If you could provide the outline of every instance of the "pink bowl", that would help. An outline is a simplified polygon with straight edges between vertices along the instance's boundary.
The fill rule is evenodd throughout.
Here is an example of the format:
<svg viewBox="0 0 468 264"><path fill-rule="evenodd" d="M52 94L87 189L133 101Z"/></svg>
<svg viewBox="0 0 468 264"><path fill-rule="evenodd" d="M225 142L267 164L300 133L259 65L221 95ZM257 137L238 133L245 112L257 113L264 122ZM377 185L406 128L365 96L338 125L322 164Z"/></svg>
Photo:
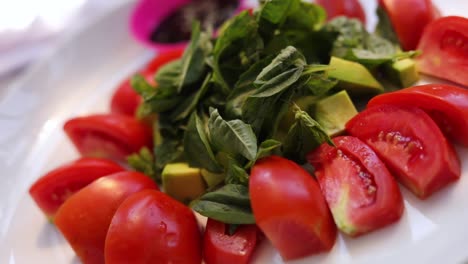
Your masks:
<svg viewBox="0 0 468 264"><path fill-rule="evenodd" d="M140 0L134 9L130 19L130 30L135 39L149 48L162 52L170 49L184 47L188 42L170 43L161 43L150 41L150 35L165 18L182 6L192 1L190 0ZM257 1L251 0L239 0L238 6L235 12L236 13L246 9L253 8L257 5Z"/></svg>

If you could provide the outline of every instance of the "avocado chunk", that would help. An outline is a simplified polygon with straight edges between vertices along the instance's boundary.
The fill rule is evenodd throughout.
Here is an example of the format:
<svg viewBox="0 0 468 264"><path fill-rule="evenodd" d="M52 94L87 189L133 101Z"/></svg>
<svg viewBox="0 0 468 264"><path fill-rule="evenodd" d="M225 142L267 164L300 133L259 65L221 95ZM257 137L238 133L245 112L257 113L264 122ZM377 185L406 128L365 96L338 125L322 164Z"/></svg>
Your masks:
<svg viewBox="0 0 468 264"><path fill-rule="evenodd" d="M388 77L390 81L396 85L400 86L401 88L408 87L412 85L417 82L420 78L419 74L417 70L416 63L413 59L407 58L392 63L388 63L384 65L384 74Z"/></svg>
<svg viewBox="0 0 468 264"><path fill-rule="evenodd" d="M163 170L162 175L162 182L163 190L170 196L177 200L186 204L193 200L197 198L205 192L206 188L200 169L196 168L192 168L186 163L172 163L166 165Z"/></svg>
<svg viewBox="0 0 468 264"><path fill-rule="evenodd" d="M329 76L339 80L338 87L345 89L350 93L355 94L371 94L380 93L384 91L383 87L372 75L364 66L358 63L342 59L335 57L331 57L330 65L333 69L328 72Z"/></svg>
<svg viewBox="0 0 468 264"><path fill-rule="evenodd" d="M223 173L217 173L211 172L205 169L201 169L201 174L208 187L209 188L217 186L219 184L224 181L225 178Z"/></svg>
<svg viewBox="0 0 468 264"><path fill-rule="evenodd" d="M317 102L315 109L315 119L324 129L329 136L335 136L340 134L344 132L345 128L345 124L353 117L358 114L358 112L347 92L344 90L325 98Z"/></svg>

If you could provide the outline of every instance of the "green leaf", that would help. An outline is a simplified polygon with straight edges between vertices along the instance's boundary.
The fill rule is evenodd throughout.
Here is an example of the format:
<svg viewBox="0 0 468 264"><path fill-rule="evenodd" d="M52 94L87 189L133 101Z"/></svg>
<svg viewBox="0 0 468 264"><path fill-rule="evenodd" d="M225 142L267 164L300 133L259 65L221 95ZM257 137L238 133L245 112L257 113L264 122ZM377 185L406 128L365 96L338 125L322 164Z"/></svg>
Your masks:
<svg viewBox="0 0 468 264"><path fill-rule="evenodd" d="M146 147L142 147L144 148L140 149L139 153L135 153L130 155L127 157L127 161L128 165L136 171L140 172L148 176L152 179L156 181L161 181L160 176L157 172L157 170L154 157L150 150Z"/></svg>
<svg viewBox="0 0 468 264"><path fill-rule="evenodd" d="M253 224L255 221L250 205L250 200L247 186L235 184L228 184L219 189L205 194L197 200L191 203L190 207L197 212L204 216L229 224Z"/></svg>
<svg viewBox="0 0 468 264"><path fill-rule="evenodd" d="M303 67L307 64L304 57L295 47L289 46L282 50L272 61L269 65L264 68L258 75L255 81L255 85L261 85L276 77L279 75L292 68L296 68L301 66Z"/></svg>
<svg viewBox="0 0 468 264"><path fill-rule="evenodd" d="M270 0L266 1L262 1L262 5L261 10L259 14L260 19L267 21L273 24L280 24L284 23L289 16L294 12L299 9L300 5L300 0L287 0L289 1L281 0Z"/></svg>
<svg viewBox="0 0 468 264"><path fill-rule="evenodd" d="M225 182L229 184L240 184L247 185L248 183L249 175L246 171L245 169L240 166L235 162L230 162L227 168Z"/></svg>
<svg viewBox="0 0 468 264"><path fill-rule="evenodd" d="M196 108L203 96L206 94L210 87L211 74L208 74L200 88L196 91L183 100L182 100L180 104L171 114L171 118L176 121L184 119L191 115L191 114Z"/></svg>
<svg viewBox="0 0 468 264"><path fill-rule="evenodd" d="M158 85L158 91L162 91L161 93L165 95L175 95L177 92L177 88L179 84L180 77L182 69L182 62L180 58L176 60L172 61L165 64L159 68L155 76L155 80Z"/></svg>
<svg viewBox="0 0 468 264"><path fill-rule="evenodd" d="M205 126L198 116L196 112L194 112L191 117L186 131L184 134L184 149L188 164L192 167L204 168L211 172L222 172L222 169L216 160L215 156L212 149L207 135L205 130Z"/></svg>
<svg viewBox="0 0 468 264"><path fill-rule="evenodd" d="M259 54L263 47L263 42L257 31L258 25L254 18L246 11L244 11L225 23L228 23L216 41L213 51L213 57L209 63L213 69L213 82L220 86L222 92L226 95L228 95L234 84L238 81L239 75L246 71L250 66L259 60Z"/></svg>
<svg viewBox="0 0 468 264"><path fill-rule="evenodd" d="M182 142L176 139L172 139L164 138L162 143L156 147L154 152L156 157L156 168L161 171L168 163L173 163L181 160L184 154L184 151Z"/></svg>
<svg viewBox="0 0 468 264"><path fill-rule="evenodd" d="M262 85L260 87L254 94L250 95L250 97L269 97L277 94L282 92L288 88L296 82L301 76L305 67L301 66L296 68L291 69L284 72L271 79Z"/></svg>
<svg viewBox="0 0 468 264"><path fill-rule="evenodd" d="M154 96L156 92L156 89L148 83L144 77L139 74L136 74L131 78L130 83L131 87L145 100L146 100Z"/></svg>
<svg viewBox="0 0 468 264"><path fill-rule="evenodd" d="M300 164L305 162L305 158L306 154L321 145L322 143L326 142L331 145L334 145L330 138L318 122L311 118L307 112L301 110L298 106L294 106L295 117L295 121L289 130L283 145L283 150L284 156L295 161Z"/></svg>
<svg viewBox="0 0 468 264"><path fill-rule="evenodd" d="M326 24L323 30L327 32L334 32L338 34L333 44L333 48L332 55L338 57L357 62L363 64L369 68L373 68L387 62L400 59L412 57L417 55L417 52L412 51L408 52L402 52L398 46L388 40L377 35L368 33L360 21L356 19L351 19L344 17L338 17Z"/></svg>
<svg viewBox="0 0 468 264"><path fill-rule="evenodd" d="M260 144L255 160L249 162L245 167L245 169L248 169L254 165L256 161L264 157L266 157L270 155L274 150L279 148L282 144L281 142L273 139L267 139Z"/></svg>
<svg viewBox="0 0 468 264"><path fill-rule="evenodd" d="M257 151L257 142L256 137L252 130L251 126L245 123L241 120L237 120L225 121L219 114L218 109L210 109L210 116L208 126L210 133L210 137L216 150L226 152L233 156L241 155L247 159L250 160L254 159Z"/></svg>
<svg viewBox="0 0 468 264"><path fill-rule="evenodd" d="M200 200L196 200L191 206L193 210L204 216L224 223L231 224L255 224L255 219L252 212L250 208L229 204L225 204L216 202Z"/></svg>
<svg viewBox="0 0 468 264"><path fill-rule="evenodd" d="M264 141L260 144L259 150L256 156L256 160L257 160L270 155L272 151L276 149L282 145L283 144L279 141L273 139L269 139Z"/></svg>
<svg viewBox="0 0 468 264"><path fill-rule="evenodd" d="M177 90L180 94L184 87L195 83L204 75L206 68L205 59L212 50L212 45L210 41L210 34L205 32L201 32L199 22L194 22L192 29L191 42L185 50L181 60L181 70L177 84Z"/></svg>
<svg viewBox="0 0 468 264"><path fill-rule="evenodd" d="M200 199L208 201L212 201L221 203L238 205L243 206L250 206L250 201L248 189L245 185L235 184L227 184L215 191L204 194Z"/></svg>
<svg viewBox="0 0 468 264"><path fill-rule="evenodd" d="M313 31L317 30L322 26L325 21L327 16L326 12L320 5L311 3L304 2L300 2L299 8L294 9L292 13L288 17L286 21L282 27L282 29L293 29L297 30L300 29L306 31Z"/></svg>
<svg viewBox="0 0 468 264"><path fill-rule="evenodd" d="M385 11L382 7L378 7L377 10L378 22L376 28L376 34L388 40L394 44L398 46L400 46L399 40L397 35L394 30L389 17Z"/></svg>

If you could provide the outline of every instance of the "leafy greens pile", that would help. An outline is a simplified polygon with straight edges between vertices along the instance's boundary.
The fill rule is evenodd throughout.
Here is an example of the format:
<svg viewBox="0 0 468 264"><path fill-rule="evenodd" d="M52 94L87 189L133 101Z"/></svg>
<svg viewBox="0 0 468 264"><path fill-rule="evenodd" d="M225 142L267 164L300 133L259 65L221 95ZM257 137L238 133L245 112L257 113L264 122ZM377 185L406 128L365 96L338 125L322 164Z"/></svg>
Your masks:
<svg viewBox="0 0 468 264"><path fill-rule="evenodd" d="M139 117L157 114L154 156L158 157L149 164L152 155L146 150L129 158L129 163L137 169L154 175L161 171L166 164L182 161L216 175L222 183L191 203L192 208L203 215L230 224L246 224L255 222L251 211L248 190L249 169L259 159L273 153L303 163L305 154L325 142L332 143L329 137L315 120L308 113L293 103L298 99L309 96L320 98L336 90L337 80L328 77L328 72L333 69L327 65L331 55L361 63L371 69L400 58L411 57L413 53L402 53L395 44L379 36L368 33L359 21L342 17L325 24L326 13L320 6L295 0L270 0L260 2L260 8L252 14L246 11L239 14L228 21L222 26L217 37L213 39L210 31L202 31L198 22L193 25L191 40L181 59L169 63L159 70L155 77L157 88L151 86L140 75L132 78L132 86L145 99L138 112Z"/></svg>

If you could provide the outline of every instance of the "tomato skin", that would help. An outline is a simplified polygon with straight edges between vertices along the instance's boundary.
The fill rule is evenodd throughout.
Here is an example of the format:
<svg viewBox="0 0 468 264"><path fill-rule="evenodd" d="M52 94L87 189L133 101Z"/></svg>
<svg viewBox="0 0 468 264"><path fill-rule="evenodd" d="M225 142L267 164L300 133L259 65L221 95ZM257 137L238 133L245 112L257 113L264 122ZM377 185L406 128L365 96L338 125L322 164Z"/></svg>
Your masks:
<svg viewBox="0 0 468 264"><path fill-rule="evenodd" d="M330 20L338 16L345 16L358 19L364 24L366 24L366 16L363 8L358 0L316 0L316 3L323 7L327 13L327 20Z"/></svg>
<svg viewBox="0 0 468 264"><path fill-rule="evenodd" d="M422 54L416 58L418 68L422 73L451 81L468 87L468 77L466 73L468 69L468 19L463 17L450 16L440 18L434 21L427 26L424 31L417 49L422 51Z"/></svg>
<svg viewBox="0 0 468 264"><path fill-rule="evenodd" d="M438 18L440 15L439 11L434 6L431 0L379 0L379 6L385 10L389 17L394 30L397 35L403 50L412 50L416 49L425 27L432 21Z"/></svg>
<svg viewBox="0 0 468 264"><path fill-rule="evenodd" d="M319 185L308 172L292 161L276 156L271 156L257 161L251 170L249 185L252 209L258 226L279 252L284 260L290 260L325 251L329 251L334 245L336 238L336 228L325 200L321 193Z"/></svg>
<svg viewBox="0 0 468 264"><path fill-rule="evenodd" d="M390 93L382 94L371 99L368 104L368 107L384 104L394 104L416 106L426 111L439 126L440 129L450 138L468 148L468 90L463 88L444 84L428 84L424 85L415 86Z"/></svg>
<svg viewBox="0 0 468 264"><path fill-rule="evenodd" d="M323 193L332 212L335 222L340 230L351 236L361 235L393 223L400 219L404 208L403 201L398 185L384 164L370 147L356 137L348 136L341 136L332 139L336 147L324 143L316 150L308 154L307 159L315 168L315 173Z"/></svg>
<svg viewBox="0 0 468 264"><path fill-rule="evenodd" d="M62 165L48 172L42 176L30 187L29 192L34 201L38 206L51 221L53 221L56 213L60 206L72 195L98 178L114 173L126 170L121 166L113 161L97 158L88 158L84 157Z"/></svg>
<svg viewBox="0 0 468 264"><path fill-rule="evenodd" d="M152 132L151 128L142 122L140 122L133 118L128 116L116 114L96 114L87 116L72 118L65 123L64 130L82 156L93 157L100 157L112 159L112 160L124 162L128 155L138 151L145 146L151 148L152 144Z"/></svg>
<svg viewBox="0 0 468 264"><path fill-rule="evenodd" d="M118 208L113 218L107 234L105 245L105 263L143 263L190 263L197 264L201 263L201 234L195 217L192 211L186 206L163 193L155 190L143 190L128 197Z"/></svg>
<svg viewBox="0 0 468 264"><path fill-rule="evenodd" d="M135 116L137 108L143 101L142 97L133 89L130 82L131 82L130 78L129 78L122 81L116 89L113 95L112 94L110 109L111 113L121 114L124 115Z"/></svg>
<svg viewBox="0 0 468 264"><path fill-rule="evenodd" d="M115 90L113 95L112 95L110 108L112 113L122 114L131 116L135 116L137 108L143 101L142 97L132 88L131 84L131 80L132 76L122 81L119 85ZM156 85L154 78L154 76L159 69L161 67L167 63L181 57L184 51L184 48L180 47L158 54L142 69L138 73L143 75L148 82L152 85Z"/></svg>
<svg viewBox="0 0 468 264"><path fill-rule="evenodd" d="M255 225L242 225L237 228L234 234L230 235L227 232L228 225L213 219L208 219L207 222L205 232L203 238L203 250L204 260L206 264L215 264L219 263L228 264L248 264L252 254L254 251L260 236L258 227Z"/></svg>
<svg viewBox="0 0 468 264"><path fill-rule="evenodd" d="M390 170L405 186L421 199L425 199L433 193L459 178L461 173L460 168L460 161L456 153L434 121L422 110L416 107L391 105L380 105L366 109L348 122L345 127L350 134L357 137L369 145L375 151Z"/></svg>
<svg viewBox="0 0 468 264"><path fill-rule="evenodd" d="M88 264L95 264L104 263L104 245L107 232L113 216L120 204L130 195L144 189L158 189L157 185L146 175L136 172L125 171L103 177L95 181L82 189L69 198L59 209L56 215L55 222L56 226L64 236L82 262Z"/></svg>

